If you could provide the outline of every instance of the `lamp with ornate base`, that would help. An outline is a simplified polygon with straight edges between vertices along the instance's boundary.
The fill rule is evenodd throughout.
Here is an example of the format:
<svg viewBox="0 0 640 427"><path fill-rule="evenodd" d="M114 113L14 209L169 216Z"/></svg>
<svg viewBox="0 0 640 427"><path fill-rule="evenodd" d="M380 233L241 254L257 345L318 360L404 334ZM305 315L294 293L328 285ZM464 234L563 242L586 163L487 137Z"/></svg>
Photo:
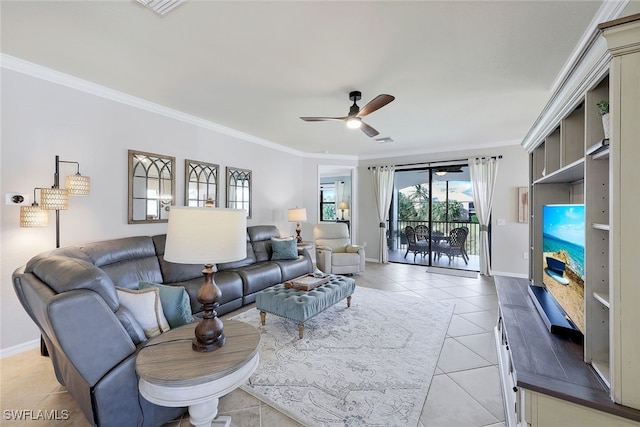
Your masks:
<svg viewBox="0 0 640 427"><path fill-rule="evenodd" d="M302 243L303 240L301 236L301 232L300 223L307 220L306 208L294 208L288 209L288 222L296 222L296 226L297 240L298 243Z"/></svg>
<svg viewBox="0 0 640 427"><path fill-rule="evenodd" d="M225 341L222 322L217 316L216 312L222 293L214 281L215 263L235 261L246 257L246 210L224 209L204 207L185 207L171 206L168 222L164 257L166 261L184 264L204 264L203 274L205 279L197 297L202 307L203 315L195 330L195 337L192 342L193 351L208 352L224 346Z"/></svg>
<svg viewBox="0 0 640 427"><path fill-rule="evenodd" d="M344 215L344 211L349 208L347 203L345 201L341 201L338 205L338 208L341 212L341 220L343 221L345 220Z"/></svg>

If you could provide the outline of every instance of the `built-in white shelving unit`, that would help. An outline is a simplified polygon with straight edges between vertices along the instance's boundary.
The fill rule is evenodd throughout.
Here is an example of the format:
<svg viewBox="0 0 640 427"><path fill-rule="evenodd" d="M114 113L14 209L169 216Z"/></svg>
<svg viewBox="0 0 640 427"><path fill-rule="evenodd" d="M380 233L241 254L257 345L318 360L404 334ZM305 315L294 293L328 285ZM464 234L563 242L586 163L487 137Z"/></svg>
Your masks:
<svg viewBox="0 0 640 427"><path fill-rule="evenodd" d="M541 419L554 420L560 423L568 419L567 414L581 414L578 419L609 419L614 425L639 425L640 394L640 276L638 266L638 247L640 243L640 142L640 15L635 15L599 25L606 44L604 48L596 41L583 58L596 58L588 65L577 66L572 72L577 74L579 83L570 88L560 88L532 129L523 144L530 154L530 235L531 245L529 279L534 284L543 285L542 210L545 204L584 203L586 216L583 344L584 362L600 378L617 414L600 414L609 410L603 407L575 408L576 403L589 406L588 402L565 391L547 396L539 391L526 390L526 380L512 391L517 397L505 398L505 402L516 406L516 414L507 415L508 425L545 425ZM500 361L511 360L507 334L509 325L502 315L495 334L501 353ZM610 133L606 139L596 103L603 100L610 104ZM513 377L513 385L518 385L518 365L501 369L502 374ZM548 414L546 410L559 412L557 417ZM511 383L503 377L503 385Z"/></svg>

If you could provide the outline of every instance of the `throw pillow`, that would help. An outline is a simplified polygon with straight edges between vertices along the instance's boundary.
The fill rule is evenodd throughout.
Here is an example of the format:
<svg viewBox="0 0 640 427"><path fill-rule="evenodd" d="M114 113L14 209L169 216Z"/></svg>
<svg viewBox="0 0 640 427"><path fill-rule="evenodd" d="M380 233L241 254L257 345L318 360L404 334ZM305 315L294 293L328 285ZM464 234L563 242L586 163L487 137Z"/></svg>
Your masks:
<svg viewBox="0 0 640 427"><path fill-rule="evenodd" d="M151 338L169 330L170 326L167 321L164 315L158 289L154 288L139 290L134 290L118 287L116 287L119 301L133 316L143 329L146 337Z"/></svg>
<svg viewBox="0 0 640 427"><path fill-rule="evenodd" d="M139 289L158 288L161 303L164 314L171 328L175 328L194 321L192 314L190 300L189 296L186 290L183 286L175 286L159 284L142 281L139 284Z"/></svg>
<svg viewBox="0 0 640 427"><path fill-rule="evenodd" d="M297 243L292 237L285 239L275 238L271 238L272 254L271 260L293 260L298 258Z"/></svg>

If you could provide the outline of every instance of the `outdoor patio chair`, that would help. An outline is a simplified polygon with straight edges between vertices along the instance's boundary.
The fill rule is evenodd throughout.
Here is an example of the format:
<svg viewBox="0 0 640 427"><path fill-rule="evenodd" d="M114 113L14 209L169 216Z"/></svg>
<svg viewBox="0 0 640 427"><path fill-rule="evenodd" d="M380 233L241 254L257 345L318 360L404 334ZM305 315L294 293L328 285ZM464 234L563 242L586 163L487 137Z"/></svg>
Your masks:
<svg viewBox="0 0 640 427"><path fill-rule="evenodd" d="M415 233L417 242L418 241L425 241L428 239L429 233L429 227L423 224L417 224L415 228Z"/></svg>
<svg viewBox="0 0 640 427"><path fill-rule="evenodd" d="M420 253L424 257L429 251L429 242L425 240L418 241L416 237L416 233L415 229L411 226L407 226L404 231L407 242L407 250L404 256L405 259L409 252L414 252L414 263L417 254Z"/></svg>
<svg viewBox="0 0 640 427"><path fill-rule="evenodd" d="M437 250L439 254L447 254L450 264L454 256L461 256L463 259L466 265L468 265L468 256L466 252L465 245L468 232L468 227L453 228L450 233L447 241L440 243Z"/></svg>

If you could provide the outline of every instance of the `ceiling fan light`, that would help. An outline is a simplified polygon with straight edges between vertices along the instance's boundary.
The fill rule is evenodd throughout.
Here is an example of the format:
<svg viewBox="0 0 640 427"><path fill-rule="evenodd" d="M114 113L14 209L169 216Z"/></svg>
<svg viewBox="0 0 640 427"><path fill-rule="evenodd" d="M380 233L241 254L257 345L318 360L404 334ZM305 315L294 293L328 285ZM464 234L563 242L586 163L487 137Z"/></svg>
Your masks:
<svg viewBox="0 0 640 427"><path fill-rule="evenodd" d="M357 129L361 127L361 121L359 118L355 117L351 118L349 118L346 122L347 127L351 129Z"/></svg>

